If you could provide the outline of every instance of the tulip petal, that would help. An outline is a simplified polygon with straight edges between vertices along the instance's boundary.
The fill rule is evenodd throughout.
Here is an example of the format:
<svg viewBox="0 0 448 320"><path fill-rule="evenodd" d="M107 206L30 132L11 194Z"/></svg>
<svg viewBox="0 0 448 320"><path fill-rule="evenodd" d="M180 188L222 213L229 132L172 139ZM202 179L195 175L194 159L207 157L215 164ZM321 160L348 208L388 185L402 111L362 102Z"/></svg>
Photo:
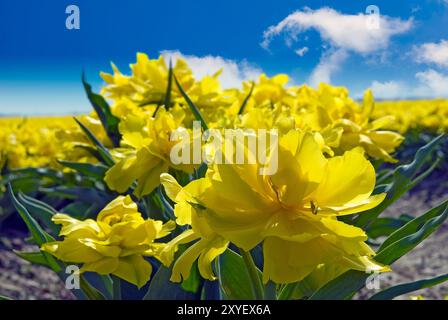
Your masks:
<svg viewBox="0 0 448 320"><path fill-rule="evenodd" d="M207 247L208 241L204 240L200 240L192 245L186 250L184 252L176 261L173 266L172 275L170 279L173 282L180 282L183 280L188 279L193 263L197 260L199 256L202 252Z"/></svg>
<svg viewBox="0 0 448 320"><path fill-rule="evenodd" d="M326 169L326 174L324 180L319 186L317 190L310 197L315 200L320 208L333 207L342 207L348 205L352 205L365 200L369 197L372 192L375 185L375 172L373 167L368 160L365 159L364 156L355 150L351 151L347 151L344 155L329 159Z"/></svg>
<svg viewBox="0 0 448 320"><path fill-rule="evenodd" d="M101 275L105 275L113 273L116 269L119 263L119 259L117 258L103 258L101 259L93 262L87 263L84 264L80 270L82 272L95 272Z"/></svg>
<svg viewBox="0 0 448 320"><path fill-rule="evenodd" d="M199 271L202 277L212 281L217 279L213 272L211 264L215 258L221 254L227 249L229 242L223 238L219 237L209 242L207 249L203 251L199 257L198 264Z"/></svg>
<svg viewBox="0 0 448 320"><path fill-rule="evenodd" d="M116 269L112 274L131 283L135 285L139 288L143 287L149 280L152 272L152 268L151 264L147 261L140 255L131 255L131 256L120 258L118 265Z"/></svg>

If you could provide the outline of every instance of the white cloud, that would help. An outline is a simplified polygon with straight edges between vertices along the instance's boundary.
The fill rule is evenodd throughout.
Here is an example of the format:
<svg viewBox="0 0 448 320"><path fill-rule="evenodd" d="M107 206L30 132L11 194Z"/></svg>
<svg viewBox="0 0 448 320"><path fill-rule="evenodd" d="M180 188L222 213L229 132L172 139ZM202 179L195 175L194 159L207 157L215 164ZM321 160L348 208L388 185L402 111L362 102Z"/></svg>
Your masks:
<svg viewBox="0 0 448 320"><path fill-rule="evenodd" d="M382 99L399 99L406 98L409 92L405 84L401 82L395 81L389 81L385 82L373 81L371 85L371 88L375 98Z"/></svg>
<svg viewBox="0 0 448 320"><path fill-rule="evenodd" d="M313 71L310 76L308 81L312 86L316 86L322 82L327 83L331 83L331 78L333 73L337 71L341 66L343 62L347 57L347 53L344 49L340 49L330 53L324 55L319 63Z"/></svg>
<svg viewBox="0 0 448 320"><path fill-rule="evenodd" d="M221 75L219 76L220 82L223 88L232 88L241 87L242 81L249 80L256 80L262 72L261 69L251 64L245 60L237 61L223 58L219 56L213 56L209 55L201 57L190 55L185 55L178 51L170 51L166 50L161 52L165 59L172 59L174 61L179 58L184 59L192 70L196 79L200 79L207 75L212 75L220 69L223 69Z"/></svg>
<svg viewBox="0 0 448 320"><path fill-rule="evenodd" d="M341 13L331 8L325 7L317 10L313 10L306 8L301 11L297 11L289 15L276 25L271 26L264 32L261 46L268 50L272 40L280 34L284 34L286 43L289 46L298 41L299 35L309 30L313 29L317 31L323 41L323 47L326 51L321 58L319 63L311 74L309 79L312 85L322 82L330 82L332 74L338 70L340 66L346 59L350 53L355 53L365 55L380 53L389 46L390 40L393 36L405 33L410 30L413 24L413 19L404 20L383 15L379 15L379 28L372 27L372 15L362 13L355 15Z"/></svg>
<svg viewBox="0 0 448 320"><path fill-rule="evenodd" d="M415 92L418 96L425 97L448 97L448 74L444 74L431 69L423 72L416 73L416 77L420 84L418 88L417 88Z"/></svg>
<svg viewBox="0 0 448 320"><path fill-rule="evenodd" d="M308 52L309 48L305 46L305 47L300 48L295 50L295 52L298 56L302 57L303 56Z"/></svg>
<svg viewBox="0 0 448 320"><path fill-rule="evenodd" d="M382 99L424 98L439 98L441 97L448 98L448 74L444 74L431 69L417 73L415 76L417 83L413 85L407 84L400 81L389 81L385 82L373 81L370 87L372 90L375 98ZM357 96L361 96L359 93Z"/></svg>
<svg viewBox="0 0 448 320"><path fill-rule="evenodd" d="M448 67L448 40L442 40L438 43L426 43L421 45L414 48L414 54L415 52L417 62L424 63L433 63L440 66L444 67Z"/></svg>
<svg viewBox="0 0 448 320"><path fill-rule="evenodd" d="M288 16L276 25L271 26L264 32L262 46L268 49L272 39L282 33L286 34L287 41L297 41L298 35L308 30L313 29L317 30L323 40L328 42L334 47L353 51L359 53L365 54L387 48L387 47L392 36L404 33L410 29L413 23L412 19L407 20L403 20L382 15L379 16L379 28L373 28L368 26L373 16L361 13L356 15L347 14L343 14L331 8L326 7L317 10L313 10L306 8L302 11L296 11Z"/></svg>

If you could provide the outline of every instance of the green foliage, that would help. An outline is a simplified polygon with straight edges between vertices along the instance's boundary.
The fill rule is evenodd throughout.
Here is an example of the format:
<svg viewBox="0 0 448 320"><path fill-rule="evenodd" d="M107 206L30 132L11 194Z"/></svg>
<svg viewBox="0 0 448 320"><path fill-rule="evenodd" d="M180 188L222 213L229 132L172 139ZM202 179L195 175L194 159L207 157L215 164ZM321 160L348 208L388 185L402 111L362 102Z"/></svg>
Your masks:
<svg viewBox="0 0 448 320"><path fill-rule="evenodd" d="M90 141L96 148L96 150L99 154L104 164L110 167L114 164L114 161L109 151L95 136L83 123L78 120L78 119L74 118L74 119L80 127Z"/></svg>
<svg viewBox="0 0 448 320"><path fill-rule="evenodd" d="M409 252L430 235L437 230L448 217L448 202L444 202L442 205L430 210L423 215L412 220L392 234L384 241L390 244L380 249L374 259L382 264L391 264ZM348 299L364 286L369 274L364 272L350 270L325 285L312 295L310 299Z"/></svg>
<svg viewBox="0 0 448 320"><path fill-rule="evenodd" d="M109 138L115 147L118 147L120 143L121 137L118 127L120 120L112 114L111 110L108 104L104 98L100 95L93 92L91 85L87 81L83 72L82 79L83 85L88 98L92 106L96 112Z"/></svg>
<svg viewBox="0 0 448 320"><path fill-rule="evenodd" d="M249 272L245 266L245 263L240 255L229 249L220 257L220 267L221 275L220 282L225 298L231 300L248 300L255 299L256 295L251 285L252 281ZM261 278L261 272L257 269L258 276Z"/></svg>
<svg viewBox="0 0 448 320"><path fill-rule="evenodd" d="M255 86L255 82L252 82L252 84L250 90L248 94L243 101L243 102L240 107L239 110L238 114L241 115L244 113L245 109L246 106L249 100L252 95Z"/></svg>
<svg viewBox="0 0 448 320"><path fill-rule="evenodd" d="M183 290L181 284L174 283L169 280L171 276L171 269L161 266L152 278L147 292L143 299L146 300L159 300L178 299L185 300L194 298L194 294Z"/></svg>
<svg viewBox="0 0 448 320"><path fill-rule="evenodd" d="M376 294L369 298L371 300L389 300L399 296L405 294L418 290L431 287L437 285L446 281L448 281L448 273L443 275L439 276L428 279L420 280L404 284L397 285L390 288L384 290Z"/></svg>
<svg viewBox="0 0 448 320"><path fill-rule="evenodd" d="M173 77L178 88L190 109L195 117L197 121L200 121L202 129L205 131L209 129L201 113L197 107L189 97L182 87L181 85L174 74L173 73Z"/></svg>

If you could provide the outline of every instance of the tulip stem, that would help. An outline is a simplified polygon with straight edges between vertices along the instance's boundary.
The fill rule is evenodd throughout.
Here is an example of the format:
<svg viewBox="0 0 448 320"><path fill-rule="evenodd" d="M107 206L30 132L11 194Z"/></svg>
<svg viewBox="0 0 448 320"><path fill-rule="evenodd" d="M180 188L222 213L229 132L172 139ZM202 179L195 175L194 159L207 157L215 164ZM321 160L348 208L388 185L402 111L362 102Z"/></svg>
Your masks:
<svg viewBox="0 0 448 320"><path fill-rule="evenodd" d="M264 290L262 282L250 251L246 251L240 248L239 249L239 250L245 264L251 280L252 287L255 297L256 300L263 300L264 298Z"/></svg>
<svg viewBox="0 0 448 320"><path fill-rule="evenodd" d="M120 278L116 277L117 276L112 276L113 286L113 300L121 300L121 283Z"/></svg>

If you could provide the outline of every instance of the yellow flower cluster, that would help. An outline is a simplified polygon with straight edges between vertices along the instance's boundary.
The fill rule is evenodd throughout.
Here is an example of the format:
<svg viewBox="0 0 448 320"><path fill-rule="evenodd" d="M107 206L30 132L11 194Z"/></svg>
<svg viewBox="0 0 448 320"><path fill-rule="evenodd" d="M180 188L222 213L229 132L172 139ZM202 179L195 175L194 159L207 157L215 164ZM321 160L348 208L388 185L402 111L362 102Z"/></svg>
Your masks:
<svg viewBox="0 0 448 320"><path fill-rule="evenodd" d="M210 128L280 129L283 133L294 128L321 133L330 154L341 154L345 151L360 146L372 157L394 162L391 155L404 139L397 132L382 130L394 120L386 115L373 120L371 116L374 109L374 101L371 92L367 90L363 103L359 104L349 97L348 89L321 84L317 90L305 85L301 86L287 86L289 76L282 74L269 78L263 74L256 83L244 82L241 89L222 90L218 80L219 71L198 81L194 79L192 71L183 60L178 59L172 71L182 87L201 113ZM101 74L107 84L102 91L105 96L113 100L112 110L115 115L121 118L131 118L128 122L133 122L146 116L153 115L158 106L166 102L166 95L169 84L169 70L162 56L156 60L150 60L144 53L137 54L137 62L131 65L132 74L126 77L113 65L114 74ZM184 128L190 128L193 117L177 86L173 84L170 93L170 105L165 105L165 109L171 109L178 115L182 114ZM122 126L123 135L130 128Z"/></svg>
<svg viewBox="0 0 448 320"><path fill-rule="evenodd" d="M372 115L375 118L381 118L387 115L390 115L394 117L394 121L388 124L387 128L403 133L405 133L409 130L414 129L425 129L437 133L441 133L448 132L448 100L419 100L411 101L377 102L375 109Z"/></svg>
<svg viewBox="0 0 448 320"><path fill-rule="evenodd" d="M66 160L82 162L90 162L95 161L93 157L79 146L92 146L71 116L62 116L60 117L0 118L0 169L5 165L12 169L31 167L58 167L57 160ZM93 115L80 117L81 121L95 134L95 136L107 146L110 146L110 142L107 137L103 129L100 121Z"/></svg>
<svg viewBox="0 0 448 320"><path fill-rule="evenodd" d="M55 160L55 156L59 151L60 146L56 140L56 131L70 127L70 118L66 117L34 117L32 118L0 118L0 168L6 161L9 168L37 167L48 166Z"/></svg>
<svg viewBox="0 0 448 320"><path fill-rule="evenodd" d="M159 184L159 175L168 196L175 204L176 224L189 226L187 230L168 243L160 254L160 258L166 265L170 265L180 244L193 243L174 263L172 280L177 282L188 277L193 263L197 259L200 273L204 278L213 279L212 261L232 243L246 252L261 244L264 256L263 278L278 283L288 283L300 280L318 270L330 265L335 275L349 269L376 271L385 271L389 269L372 260L374 253L365 242L367 237L363 230L338 221L338 216L362 212L378 205L384 198L384 194L372 196L375 180L375 171L365 155L393 162L392 154L403 139L400 134L382 129L393 119L389 117L371 118L374 107L373 97L370 91L366 92L363 103L359 104L350 98L347 90L322 84L316 90L306 86L287 86L288 78L285 74L269 78L263 74L256 83L244 82L241 89L222 90L218 81L219 72L197 81L185 62L179 59L171 71L162 57L151 61L145 54L139 54L130 76L124 75L113 65L114 74L101 74L107 83L101 93L113 101L112 113L121 119L119 129L122 136L121 146L113 151L116 163L107 173L105 179L110 189L123 193L137 180L137 186L133 193L139 197L151 193ZM169 172L173 169L192 173L194 166L180 166L173 163L169 156L174 144L172 137L173 133L189 132L188 138L180 142L187 145L193 143L191 137L193 115L188 102L182 94L181 87L200 112L208 127L219 130L230 129L277 129L279 141L278 150L278 170L274 175L264 174L260 164L210 164L205 177L192 181L183 188ZM254 152L244 144L244 155ZM275 150L267 149L267 157L272 157ZM172 72L175 81L169 80Z"/></svg>
<svg viewBox="0 0 448 320"><path fill-rule="evenodd" d="M106 83L101 93L111 101L111 113L120 120L118 128L121 138L119 147L113 147L97 116L83 117L82 121L110 151L115 162L106 173L104 179L110 189L124 195L132 193L139 199L150 194L161 184L174 205L175 222L186 230L167 243L155 242L169 234L176 224L143 219L129 195L116 198L100 212L95 220L80 221L63 214L54 215L53 222L63 225L60 234L63 240L45 244L41 249L64 261L82 264L82 270L115 275L141 287L147 282L151 273L151 266L144 256L154 257L173 269L172 280L178 282L188 277L193 264L197 260L200 273L205 279L215 279L211 263L232 244L244 253L258 246L263 248L263 280L279 283L291 283L327 269L327 280L349 269L384 272L390 269L374 261L374 251L365 243L367 236L362 229L342 222L338 217L361 213L383 202L385 194L372 195L375 185L375 171L369 159L380 159L394 163L393 154L404 138L396 131L404 132L416 123L432 128L446 128L446 109L434 107L421 113L410 102L412 118L407 116L407 102L393 112L394 103L381 103L377 109L371 92L367 91L361 103L351 99L347 89L322 84L316 89L306 86L288 86L288 76L280 74L270 78L263 74L256 82L244 82L240 88L222 90L219 80L220 71L197 81L185 61L179 59L171 69L162 57L151 61L145 54L138 54L136 63L131 65L132 75L124 75L113 65L113 74L101 74ZM6 122L8 128L0 133L1 151L11 167L50 165L53 160L62 158L80 161L94 161L75 147L89 143L74 123L63 119L61 123L51 120L37 129L26 123ZM251 149L244 138L241 145L245 159L255 159L264 151L266 163L250 162L239 163L227 162L209 163L204 177L200 178L197 170L202 162L177 163L170 157L174 147L192 151L196 136L192 122L198 118L198 112L207 125L221 133L227 129L258 137L257 129L275 129L276 144L257 151ZM207 144L199 150L209 158L218 151ZM190 244L175 261L175 254L180 244ZM268 173L265 164L275 162L277 171ZM222 142L223 150L231 143L226 135ZM175 180L182 174L188 177L188 183ZM239 157L234 149L229 157ZM400 121L396 126L393 115Z"/></svg>

